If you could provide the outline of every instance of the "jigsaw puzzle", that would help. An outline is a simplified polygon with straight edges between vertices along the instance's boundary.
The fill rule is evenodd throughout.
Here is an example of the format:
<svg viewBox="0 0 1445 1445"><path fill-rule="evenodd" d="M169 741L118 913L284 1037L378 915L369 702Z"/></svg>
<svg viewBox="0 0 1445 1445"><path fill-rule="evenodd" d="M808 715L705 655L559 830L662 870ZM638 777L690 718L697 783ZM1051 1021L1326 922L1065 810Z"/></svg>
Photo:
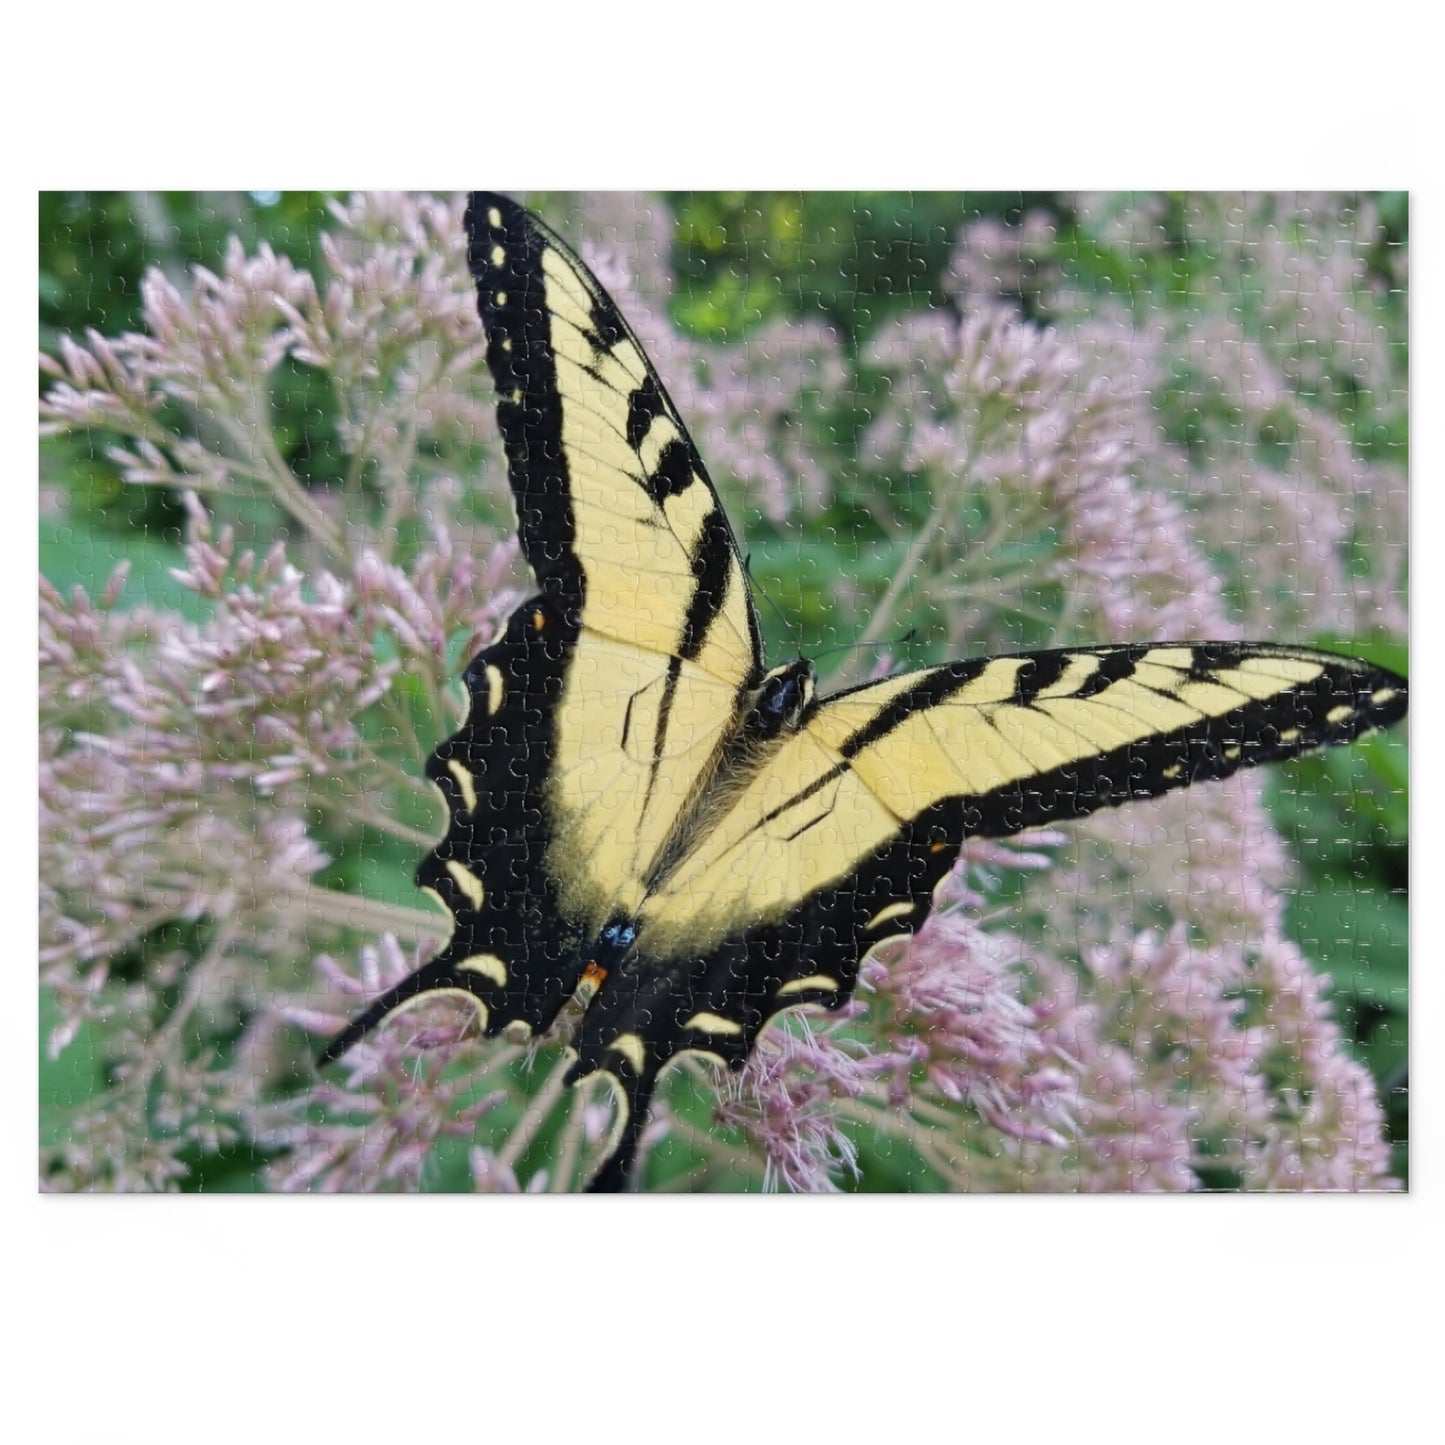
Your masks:
<svg viewBox="0 0 1445 1445"><path fill-rule="evenodd" d="M906 1191L1387 1190L1406 1183L1406 201L1396 194L527 196L43 196L41 210L41 1187L52 1190Z"/></svg>

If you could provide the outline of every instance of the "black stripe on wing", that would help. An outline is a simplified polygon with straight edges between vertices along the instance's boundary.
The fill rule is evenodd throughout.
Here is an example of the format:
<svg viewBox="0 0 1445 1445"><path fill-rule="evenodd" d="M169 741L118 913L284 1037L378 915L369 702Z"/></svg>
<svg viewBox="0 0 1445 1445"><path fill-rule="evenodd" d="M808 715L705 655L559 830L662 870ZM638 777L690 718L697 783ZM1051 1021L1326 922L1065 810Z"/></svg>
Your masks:
<svg viewBox="0 0 1445 1445"><path fill-rule="evenodd" d="M1316 748L1349 742L1364 732L1397 721L1407 709L1407 683L1402 677L1353 658L1306 649L1251 643L1152 644L996 656L947 665L921 673L917 684L894 697L844 743L840 751L845 762L878 745L905 722L932 708L945 707L988 672L1007 665L1016 669L1012 694L992 707L1032 708L1082 660L1095 664L1085 679L1054 696L1060 701L1110 705L1106 693L1119 682L1137 680L1138 666L1155 656L1189 653L1192 664L1179 674L1181 686L1210 683L1252 661L1309 662L1322 667L1318 676L1185 726L1155 733L962 799L977 816L967 834L1000 836L1207 780L1222 779L1243 768L1287 759ZM978 707L975 746L987 749L989 704ZM866 691L867 685L820 701L819 706ZM1004 814L987 804L990 799L1008 800ZM1166 688L1158 696L1171 702L1177 695Z"/></svg>
<svg viewBox="0 0 1445 1445"><path fill-rule="evenodd" d="M541 262L544 249L557 243L526 212L503 196L475 193L464 215L469 240L468 261L477 287L478 307L487 339L486 356L496 386L498 420L505 445L523 552L543 586L569 600L580 600L584 583L574 548L575 533L562 440L562 405L550 335L551 323Z"/></svg>

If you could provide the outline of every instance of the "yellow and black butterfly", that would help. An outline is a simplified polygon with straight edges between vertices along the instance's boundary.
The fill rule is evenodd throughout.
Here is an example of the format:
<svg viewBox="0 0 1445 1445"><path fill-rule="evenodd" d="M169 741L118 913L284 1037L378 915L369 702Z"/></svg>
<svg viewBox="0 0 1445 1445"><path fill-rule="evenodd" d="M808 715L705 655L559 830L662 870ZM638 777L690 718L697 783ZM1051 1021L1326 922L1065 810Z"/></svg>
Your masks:
<svg viewBox="0 0 1445 1445"><path fill-rule="evenodd" d="M1404 679L1351 658L1272 644L1141 643L988 657L928 668L821 697L807 658L765 669L757 617L734 536L692 441L635 336L590 271L548 227L504 196L476 193L466 213L469 246L522 546L539 588L465 671L471 713L426 764L450 811L447 835L416 873L452 915L455 930L441 953L374 1003L326 1047L329 1062L396 1010L439 992L474 1000L483 1033L545 1030L572 997L590 994L569 1080L603 1070L618 1083L619 1119L591 1189L623 1187L660 1069L688 1051L740 1068L769 1017L796 1004L842 1005L855 986L860 954L921 924L965 837L1007 835L1353 738L1406 712Z"/></svg>

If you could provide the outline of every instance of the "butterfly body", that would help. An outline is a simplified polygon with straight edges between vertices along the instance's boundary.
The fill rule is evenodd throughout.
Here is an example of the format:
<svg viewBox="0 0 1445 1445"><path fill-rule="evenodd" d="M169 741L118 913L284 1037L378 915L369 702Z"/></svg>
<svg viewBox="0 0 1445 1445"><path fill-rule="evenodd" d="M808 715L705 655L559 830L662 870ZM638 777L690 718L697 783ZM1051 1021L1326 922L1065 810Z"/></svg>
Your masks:
<svg viewBox="0 0 1445 1445"><path fill-rule="evenodd" d="M448 807L449 831L416 875L453 917L453 936L433 960L381 998L327 1047L332 1059L399 1007L438 993L462 993L476 1004L483 1033L545 1031L572 997L585 998L571 1079L602 1070L617 1083L618 1121L591 1188L620 1189L629 1174L659 1072L684 1053L740 1068L770 1017L797 1004L839 1007L853 992L861 956L882 940L918 927L965 837L1007 835L1349 739L1404 713L1404 680L1352 659L1271 644L1142 643L980 658L906 673L823 697L807 658L766 670L757 619L737 545L700 457L636 339L591 273L549 229L505 197L479 193L467 211L470 251L522 544L539 589L467 668L468 719L426 764Z"/></svg>

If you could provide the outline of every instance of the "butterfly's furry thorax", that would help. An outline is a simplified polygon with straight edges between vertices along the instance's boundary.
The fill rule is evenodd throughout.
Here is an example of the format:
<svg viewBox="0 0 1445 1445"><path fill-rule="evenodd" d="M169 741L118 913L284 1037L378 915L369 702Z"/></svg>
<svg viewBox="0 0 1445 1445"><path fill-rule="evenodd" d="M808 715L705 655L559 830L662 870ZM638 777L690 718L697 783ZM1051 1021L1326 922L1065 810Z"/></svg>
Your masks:
<svg viewBox="0 0 1445 1445"><path fill-rule="evenodd" d="M813 703L816 691L816 672L810 659L802 658L768 672L757 687L743 690L733 722L716 743L713 756L702 768L689 798L678 811L673 829L644 873L649 896L664 886L680 862L695 851L699 840L715 829L746 792L749 784L765 767L788 737L797 732Z"/></svg>

